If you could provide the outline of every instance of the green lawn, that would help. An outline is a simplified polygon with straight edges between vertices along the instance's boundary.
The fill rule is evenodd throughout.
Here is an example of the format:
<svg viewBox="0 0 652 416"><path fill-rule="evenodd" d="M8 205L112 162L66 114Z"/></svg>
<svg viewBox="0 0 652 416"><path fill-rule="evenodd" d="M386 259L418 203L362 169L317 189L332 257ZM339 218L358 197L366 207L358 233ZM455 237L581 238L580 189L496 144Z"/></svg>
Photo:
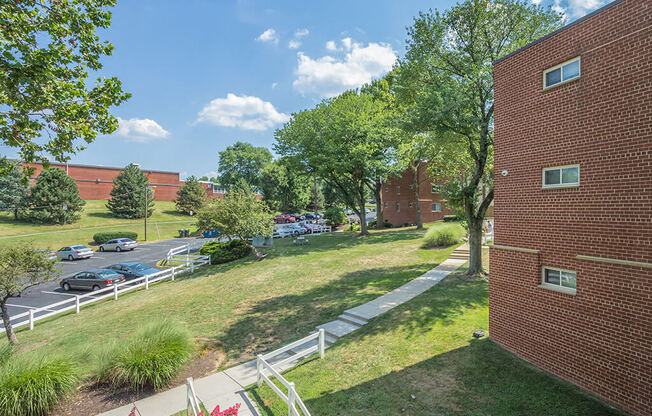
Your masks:
<svg viewBox="0 0 652 416"><path fill-rule="evenodd" d="M327 351L324 359L312 358L285 373L285 378L296 384L299 395L313 415L588 415L613 415L620 414L568 384L543 373L495 344L488 337L473 339L473 331L488 330L488 283L484 280L469 280L458 275L450 276L427 292L375 319L361 329L343 338ZM266 386L249 389L265 415L286 415L288 407Z"/></svg>
<svg viewBox="0 0 652 416"><path fill-rule="evenodd" d="M441 250L424 250L419 248L423 232L407 229L374 232L370 237L361 238L349 232L310 237L310 245L294 246L291 239L275 240L275 248L267 249L268 257L259 263L246 259L225 265L204 267L191 276L151 286L149 291L140 290L121 296L118 301L108 300L85 308L77 315L73 313L38 322L33 331L22 329L16 334L26 348L79 358L83 372L93 370L95 353L112 344L126 338L145 323L164 317L180 321L195 337L215 340L224 347L228 358L225 366L253 357L259 352L271 350L289 341L305 336L317 325L333 320L346 309L366 302L395 288L427 271L448 257L454 247Z"/></svg>
<svg viewBox="0 0 652 416"><path fill-rule="evenodd" d="M107 201L99 200L86 201L81 219L73 224L61 225L47 225L35 224L25 221L15 221L12 213L0 212L0 245L6 245L29 241L33 243L37 248L49 248L55 250L62 246L70 244L87 244L92 241L92 237L96 232L129 230L137 232L140 240L144 239L144 219L134 220L113 217L105 205ZM173 238L178 235L178 228L190 228L191 219L188 215L175 211L174 202L156 201L154 213L148 220L148 241ZM46 233L43 234L11 238L1 238L9 236L18 236L36 233ZM93 227L100 227L102 228L84 229Z"/></svg>

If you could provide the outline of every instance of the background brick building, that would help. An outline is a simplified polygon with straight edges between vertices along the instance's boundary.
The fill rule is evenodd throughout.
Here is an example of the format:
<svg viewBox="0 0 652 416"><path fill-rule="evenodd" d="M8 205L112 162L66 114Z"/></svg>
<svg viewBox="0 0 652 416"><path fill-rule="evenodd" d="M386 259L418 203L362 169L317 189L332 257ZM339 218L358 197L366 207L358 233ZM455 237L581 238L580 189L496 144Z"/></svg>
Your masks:
<svg viewBox="0 0 652 416"><path fill-rule="evenodd" d="M541 368L637 415L652 415L652 6L648 0L620 0L494 63L495 99L495 242L490 255L490 336L494 341ZM574 64L557 73L555 66ZM565 71L570 79L564 83Z"/></svg>

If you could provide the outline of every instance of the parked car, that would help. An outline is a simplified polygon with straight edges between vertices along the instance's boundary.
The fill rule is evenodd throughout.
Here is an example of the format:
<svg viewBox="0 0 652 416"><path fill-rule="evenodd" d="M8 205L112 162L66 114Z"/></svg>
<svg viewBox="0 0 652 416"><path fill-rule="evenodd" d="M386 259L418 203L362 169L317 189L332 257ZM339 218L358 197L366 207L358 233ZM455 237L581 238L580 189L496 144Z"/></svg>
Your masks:
<svg viewBox="0 0 652 416"><path fill-rule="evenodd" d="M67 291L74 289L90 290L94 291L105 288L124 281L125 276L113 270L105 269L94 269L78 273L71 277L63 279L60 284L63 289Z"/></svg>
<svg viewBox="0 0 652 416"><path fill-rule="evenodd" d="M112 270L124 275L126 279L132 279L141 277L161 271L142 263L136 262L125 262L108 266L107 269Z"/></svg>
<svg viewBox="0 0 652 416"><path fill-rule="evenodd" d="M295 218L295 221L301 221L306 219L305 216L305 215L297 213L293 213L291 214L287 214Z"/></svg>
<svg viewBox="0 0 652 416"><path fill-rule="evenodd" d="M291 223L296 221L295 217L288 215L277 215L276 217L275 215L274 221L278 224L286 224Z"/></svg>
<svg viewBox="0 0 652 416"><path fill-rule="evenodd" d="M274 239L275 238L284 238L289 236L298 235L298 231L293 229L286 225L276 228L273 234Z"/></svg>
<svg viewBox="0 0 652 416"><path fill-rule="evenodd" d="M291 224L284 226L292 230L294 230L297 232L292 234L294 235L302 235L308 233L308 230L299 224L297 223L293 224Z"/></svg>
<svg viewBox="0 0 652 416"><path fill-rule="evenodd" d="M319 226L316 224L308 223L304 221L298 223L298 225L306 229L308 233L311 233L316 231Z"/></svg>
<svg viewBox="0 0 652 416"><path fill-rule="evenodd" d="M57 260L58 258L57 254L54 252L50 250L46 249L41 249L37 250L37 252L42 255L44 259L49 260Z"/></svg>
<svg viewBox="0 0 652 416"><path fill-rule="evenodd" d="M99 251L103 252L104 251L110 251L110 250L119 252L124 251L130 250L134 250L138 245L135 241L128 238L118 238L107 241L99 246Z"/></svg>
<svg viewBox="0 0 652 416"><path fill-rule="evenodd" d="M318 218L319 217L315 214L311 213L306 213L305 215L305 219L308 220L314 220Z"/></svg>
<svg viewBox="0 0 652 416"><path fill-rule="evenodd" d="M89 247L82 245L77 245L73 246L66 246L59 249L56 253L57 257L62 259L66 259L70 261L77 259L89 258L93 256L94 252Z"/></svg>

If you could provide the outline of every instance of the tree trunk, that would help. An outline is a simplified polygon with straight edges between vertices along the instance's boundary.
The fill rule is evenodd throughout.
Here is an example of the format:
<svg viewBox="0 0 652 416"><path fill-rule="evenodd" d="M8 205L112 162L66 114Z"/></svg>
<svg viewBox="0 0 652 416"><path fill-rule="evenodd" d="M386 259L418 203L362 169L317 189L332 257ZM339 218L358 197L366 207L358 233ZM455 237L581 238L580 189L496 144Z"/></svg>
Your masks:
<svg viewBox="0 0 652 416"><path fill-rule="evenodd" d="M370 235L367 228L366 217L366 202L364 190L364 185L360 191L360 210L359 215L361 231L360 235L363 236Z"/></svg>
<svg viewBox="0 0 652 416"><path fill-rule="evenodd" d="M471 218L467 218L469 230L469 247L470 253L468 274L473 275L483 273L482 260L482 236L483 232L482 228L483 222L483 217L475 217Z"/></svg>
<svg viewBox="0 0 652 416"><path fill-rule="evenodd" d="M14 214L14 220L18 220L18 208L14 208L13 212Z"/></svg>
<svg viewBox="0 0 652 416"><path fill-rule="evenodd" d="M383 206L381 199L382 193L382 183L379 178L376 182L374 190L374 196L376 200L376 230L380 230L384 229Z"/></svg>
<svg viewBox="0 0 652 416"><path fill-rule="evenodd" d="M12 325L10 319L7 309L6 304L6 300L0 302L0 309L6 334L10 343L14 345L18 345L19 343L16 336Z"/></svg>
<svg viewBox="0 0 652 416"><path fill-rule="evenodd" d="M419 165L416 165L413 171L413 181L414 201L416 212L417 225L417 229L423 229L423 223L421 209L419 201Z"/></svg>

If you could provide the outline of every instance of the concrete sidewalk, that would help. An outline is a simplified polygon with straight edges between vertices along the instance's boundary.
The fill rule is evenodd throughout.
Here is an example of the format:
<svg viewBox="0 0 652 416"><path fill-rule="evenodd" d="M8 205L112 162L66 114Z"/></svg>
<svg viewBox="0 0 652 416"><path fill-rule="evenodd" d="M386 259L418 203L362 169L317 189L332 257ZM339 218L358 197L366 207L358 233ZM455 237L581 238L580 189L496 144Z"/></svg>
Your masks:
<svg viewBox="0 0 652 416"><path fill-rule="evenodd" d="M316 327L326 329L326 348L330 347L337 339L362 327L375 317L418 296L438 283L468 260L468 245L466 244L457 248L449 258L433 269L396 289L369 302L346 311L336 320ZM246 395L244 388L256 382L256 359L226 370L194 381L195 390L198 398L203 402L209 412L218 404L221 408L225 408L241 402L239 415L244 416L260 415L255 406ZM135 404L142 416L168 416L185 409L186 403L186 386L183 385L138 401ZM292 367L305 358L296 353L308 348L317 341L313 340L271 360L272 365L293 355L294 359L276 369L281 372ZM101 414L98 416L128 416L134 404L130 404Z"/></svg>

